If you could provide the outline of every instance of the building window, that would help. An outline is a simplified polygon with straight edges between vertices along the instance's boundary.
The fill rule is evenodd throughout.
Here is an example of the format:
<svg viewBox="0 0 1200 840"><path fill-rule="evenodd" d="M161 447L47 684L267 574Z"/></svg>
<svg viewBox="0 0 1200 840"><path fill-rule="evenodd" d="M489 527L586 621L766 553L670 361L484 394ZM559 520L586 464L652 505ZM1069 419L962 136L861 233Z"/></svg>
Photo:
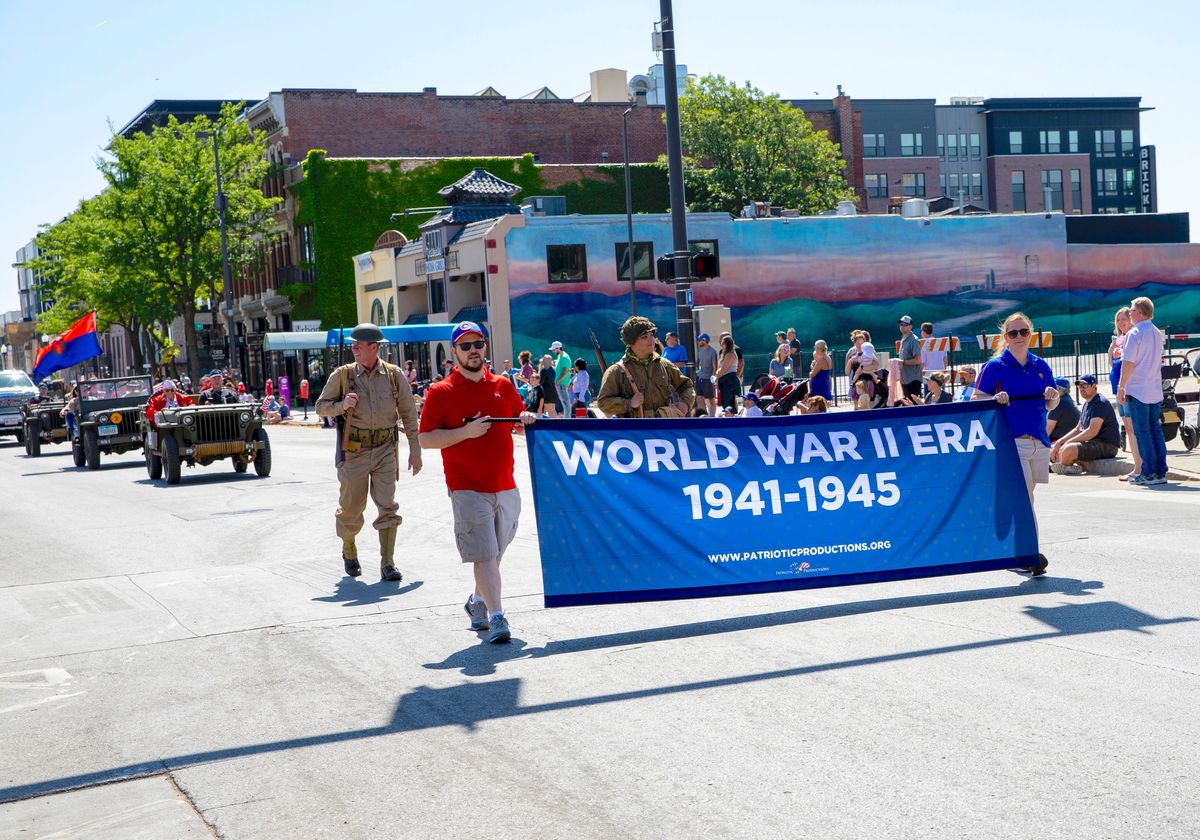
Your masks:
<svg viewBox="0 0 1200 840"><path fill-rule="evenodd" d="M1099 197L1108 197L1118 195L1118 170L1115 168L1103 168L1096 170L1096 195Z"/></svg>
<svg viewBox="0 0 1200 840"><path fill-rule="evenodd" d="M970 152L971 158L977 160L981 159L981 135L977 133L972 133L970 136Z"/></svg>
<svg viewBox="0 0 1200 840"><path fill-rule="evenodd" d="M948 195L947 188L947 176L944 172L939 175L939 183L940 191L942 195Z"/></svg>
<svg viewBox="0 0 1200 840"><path fill-rule="evenodd" d="M479 279L478 280L480 287L481 303L487 304L488 298L488 278L486 273L481 273L475 276Z"/></svg>
<svg viewBox="0 0 1200 840"><path fill-rule="evenodd" d="M924 173L907 173L902 175L902 194L905 196L914 196L921 197L925 196L925 177Z"/></svg>
<svg viewBox="0 0 1200 840"><path fill-rule="evenodd" d="M971 173L970 177L971 181L971 192L972 198L977 198L981 199L983 194L982 189L982 173Z"/></svg>
<svg viewBox="0 0 1200 840"><path fill-rule="evenodd" d="M901 156L923 156L923 133L901 133Z"/></svg>
<svg viewBox="0 0 1200 840"><path fill-rule="evenodd" d="M1019 131L1009 131L1009 150L1011 154L1022 154L1023 150L1022 133Z"/></svg>
<svg viewBox="0 0 1200 840"><path fill-rule="evenodd" d="M1136 170L1131 168L1125 168L1121 170L1122 176L1123 192L1128 195L1133 195L1137 193L1136 184Z"/></svg>
<svg viewBox="0 0 1200 840"><path fill-rule="evenodd" d="M441 274L435 277L430 275L429 284L429 309L430 313L439 313L447 311L445 287L445 275Z"/></svg>
<svg viewBox="0 0 1200 840"><path fill-rule="evenodd" d="M1024 171L1016 170L1011 173L1011 177L1013 208L1014 211L1024 212L1026 208L1025 186Z"/></svg>
<svg viewBox="0 0 1200 840"><path fill-rule="evenodd" d="M946 157L950 160L956 160L958 157L958 138L956 134L946 134Z"/></svg>
<svg viewBox="0 0 1200 840"><path fill-rule="evenodd" d="M1049 199L1048 206L1044 206L1045 211L1062 211L1062 197L1063 186L1061 170L1042 170L1041 175L1044 199L1044 205L1046 205L1045 192L1049 189Z"/></svg>
<svg viewBox="0 0 1200 840"><path fill-rule="evenodd" d="M547 256L548 282L553 283L587 282L586 250L584 244L573 244L571 245L547 245Z"/></svg>
<svg viewBox="0 0 1200 840"><path fill-rule="evenodd" d="M1079 132L1076 130L1070 130L1068 133L1068 153L1079 153Z"/></svg>
<svg viewBox="0 0 1200 840"><path fill-rule="evenodd" d="M297 228L297 235L299 250L299 261L311 271L315 269L315 252L313 236L313 225L311 223L302 225Z"/></svg>
<svg viewBox="0 0 1200 840"><path fill-rule="evenodd" d="M1121 130L1121 154L1126 156L1134 154L1134 134L1133 130Z"/></svg>
<svg viewBox="0 0 1200 840"><path fill-rule="evenodd" d="M1081 169L1071 169L1070 174L1072 211L1077 214L1082 213Z"/></svg>
<svg viewBox="0 0 1200 840"><path fill-rule="evenodd" d="M370 317L371 323L381 326L385 324L384 310L381 301L377 299L372 302L370 310Z"/></svg>
<svg viewBox="0 0 1200 840"><path fill-rule="evenodd" d="M939 158L944 159L945 157L945 135L940 133L937 136L937 154Z"/></svg>
<svg viewBox="0 0 1200 840"><path fill-rule="evenodd" d="M1116 134L1115 130L1097 130L1094 132L1095 152L1096 156L1115 156L1116 152Z"/></svg>
<svg viewBox="0 0 1200 840"><path fill-rule="evenodd" d="M959 139L959 143L960 155L964 161L967 157L968 151L968 142L966 133L961 133L958 135Z"/></svg>
<svg viewBox="0 0 1200 840"><path fill-rule="evenodd" d="M634 263L636 279L654 280L654 265L653 242L635 242L633 244ZM627 254L629 249L627 242L619 242L614 245L618 280L630 280L630 275Z"/></svg>
<svg viewBox="0 0 1200 840"><path fill-rule="evenodd" d="M948 195L951 197L957 197L959 193L960 185L959 173L949 173L947 183Z"/></svg>
<svg viewBox="0 0 1200 840"><path fill-rule="evenodd" d="M396 325L395 301L394 296L388 298L389 299L387 308L386 323L388 325Z"/></svg>
<svg viewBox="0 0 1200 840"><path fill-rule="evenodd" d="M865 175L865 182L868 198L886 198L888 195L888 190L887 175L882 173L877 174L869 174Z"/></svg>
<svg viewBox="0 0 1200 840"><path fill-rule="evenodd" d="M886 156L885 136L881 133L863 134L863 153L864 157L882 157Z"/></svg>
<svg viewBox="0 0 1200 840"><path fill-rule="evenodd" d="M1039 131L1039 145L1040 153L1045 154L1056 154L1061 152L1061 132L1056 130Z"/></svg>

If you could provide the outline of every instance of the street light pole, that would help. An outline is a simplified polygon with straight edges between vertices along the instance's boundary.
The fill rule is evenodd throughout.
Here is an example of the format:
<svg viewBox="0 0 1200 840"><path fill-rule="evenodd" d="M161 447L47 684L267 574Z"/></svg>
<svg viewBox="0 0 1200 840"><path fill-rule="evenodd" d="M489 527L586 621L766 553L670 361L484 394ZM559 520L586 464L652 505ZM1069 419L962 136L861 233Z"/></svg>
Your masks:
<svg viewBox="0 0 1200 840"><path fill-rule="evenodd" d="M201 139L211 137L213 143L216 184L216 195L215 204L219 217L219 228L223 278L224 304L226 319L225 355L227 366L233 368L234 327L231 279L231 270L228 253L226 222L227 201L223 189L219 154L218 131L196 131L196 137Z"/></svg>
<svg viewBox="0 0 1200 840"><path fill-rule="evenodd" d="M671 0L660 0L660 19L666 106L667 147L673 247L673 274L675 281L676 318L680 341L688 351L689 361L684 364L684 373L688 374L695 355L694 327L692 310L689 300L691 283L685 208L685 194L683 174L681 132L679 119L675 38L675 26Z"/></svg>
<svg viewBox="0 0 1200 840"><path fill-rule="evenodd" d="M634 256L634 247L632 221L631 174L627 119L637 105L635 103L624 111L622 118L624 165L624 179L627 225L627 246L626 261L629 267L630 277L630 295L631 315L635 317L637 313L636 292L636 274Z"/></svg>

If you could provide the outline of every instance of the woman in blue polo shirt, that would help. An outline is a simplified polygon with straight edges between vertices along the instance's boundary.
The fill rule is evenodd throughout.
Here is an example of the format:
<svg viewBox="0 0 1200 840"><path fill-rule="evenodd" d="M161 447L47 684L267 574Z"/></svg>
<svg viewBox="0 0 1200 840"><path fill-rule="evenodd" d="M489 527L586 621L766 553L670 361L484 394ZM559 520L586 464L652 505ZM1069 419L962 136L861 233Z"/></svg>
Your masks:
<svg viewBox="0 0 1200 840"><path fill-rule="evenodd" d="M1057 406L1059 395L1050 366L1041 358L1029 351L1033 330L1032 320L1018 312L1008 316L1000 326L1005 349L983 366L979 374L972 399L988 399L994 397L1006 410L1024 475L1032 508L1035 484L1048 483L1050 442L1046 431L1048 411ZM1025 568L1031 575L1038 576L1044 574L1049 563L1043 553L1039 555L1040 565Z"/></svg>

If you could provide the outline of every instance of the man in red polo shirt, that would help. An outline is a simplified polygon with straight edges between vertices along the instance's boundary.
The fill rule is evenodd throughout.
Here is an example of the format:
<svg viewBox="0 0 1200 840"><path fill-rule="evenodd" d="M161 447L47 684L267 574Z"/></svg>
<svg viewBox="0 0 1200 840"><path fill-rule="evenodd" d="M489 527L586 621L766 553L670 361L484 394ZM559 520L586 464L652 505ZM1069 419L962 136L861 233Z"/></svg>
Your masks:
<svg viewBox="0 0 1200 840"><path fill-rule="evenodd" d="M453 511L456 543L463 563L472 563L476 587L464 607L471 620L471 630L489 630L488 642L497 643L510 641L510 629L502 608L499 565L504 551L516 533L521 504L514 477L514 460L511 427L507 422L490 422L491 418L520 418L519 433L537 417L523 410L523 403L510 379L490 373L485 365L487 338L483 326L466 320L453 328L451 353L457 365L447 377L428 388L420 420L419 439L422 448L443 450L442 460Z"/></svg>

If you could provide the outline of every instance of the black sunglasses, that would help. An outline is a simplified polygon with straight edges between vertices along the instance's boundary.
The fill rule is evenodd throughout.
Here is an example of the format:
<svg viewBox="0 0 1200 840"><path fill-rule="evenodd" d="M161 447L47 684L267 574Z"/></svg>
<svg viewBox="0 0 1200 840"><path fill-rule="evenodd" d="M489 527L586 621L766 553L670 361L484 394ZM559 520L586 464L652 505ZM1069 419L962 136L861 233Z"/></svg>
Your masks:
<svg viewBox="0 0 1200 840"><path fill-rule="evenodd" d="M1014 329L1008 330L1006 334L1008 338L1026 337L1031 334L1031 330L1028 328L1021 328L1019 329Z"/></svg>
<svg viewBox="0 0 1200 840"><path fill-rule="evenodd" d="M476 341L456 343L458 349L465 352L471 349L483 349L486 344L486 340L476 340Z"/></svg>

